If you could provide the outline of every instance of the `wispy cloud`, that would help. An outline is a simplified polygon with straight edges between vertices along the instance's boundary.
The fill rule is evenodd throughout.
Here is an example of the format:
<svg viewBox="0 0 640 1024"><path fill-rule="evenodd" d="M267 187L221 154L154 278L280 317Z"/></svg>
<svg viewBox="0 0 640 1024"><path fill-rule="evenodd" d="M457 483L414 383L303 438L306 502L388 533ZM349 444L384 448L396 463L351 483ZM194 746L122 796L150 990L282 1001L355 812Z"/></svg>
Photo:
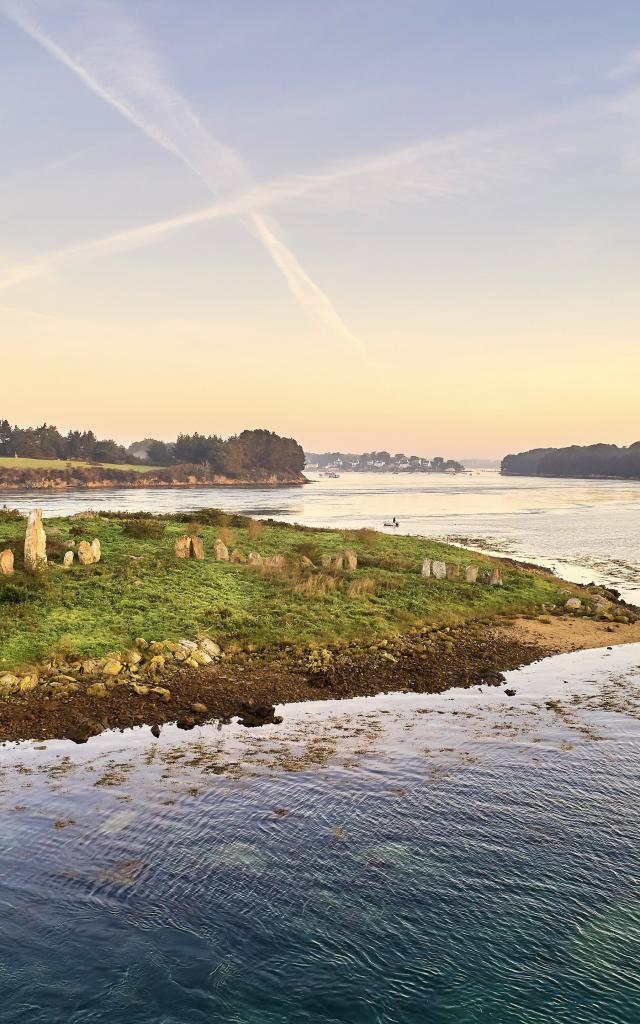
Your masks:
<svg viewBox="0 0 640 1024"><path fill-rule="evenodd" d="M120 8L109 0L65 0L61 4L42 3L37 0L0 0L0 10L78 77L91 90L154 141L181 160L203 181L214 196L225 196L251 187L251 178L240 156L210 134L183 96L171 86L150 46ZM243 219L250 231L259 239L283 274L292 293L306 311L363 351L362 342L349 330L328 297L303 269L297 258L284 242L275 223L249 210ZM53 11L66 29L54 38L40 19Z"/></svg>
<svg viewBox="0 0 640 1024"><path fill-rule="evenodd" d="M613 81L640 76L640 46L624 55L621 60L608 70L605 77Z"/></svg>

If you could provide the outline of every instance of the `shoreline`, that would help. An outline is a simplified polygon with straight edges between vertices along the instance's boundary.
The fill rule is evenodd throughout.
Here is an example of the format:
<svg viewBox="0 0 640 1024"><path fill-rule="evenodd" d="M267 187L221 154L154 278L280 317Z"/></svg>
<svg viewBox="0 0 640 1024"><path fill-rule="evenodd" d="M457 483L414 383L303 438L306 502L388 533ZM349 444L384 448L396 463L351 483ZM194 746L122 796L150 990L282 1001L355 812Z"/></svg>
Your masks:
<svg viewBox="0 0 640 1024"><path fill-rule="evenodd" d="M89 696L84 690L69 697L39 698L32 693L18 694L9 702L2 702L0 721L0 743L67 739L80 744L105 731L148 726L157 737L163 725L173 722L186 731L211 721L228 722L236 716L246 727L279 722L274 708L281 704L370 696L391 692L442 693L450 689L477 685L500 686L504 681L503 674L557 654L640 642L640 621L628 625L558 616L475 623L418 631L366 646L351 644L331 652L331 667L314 673L300 663L299 652L289 649L268 651L249 659L236 657L196 669L178 669L164 680L165 694L140 695L116 688L102 696Z"/></svg>

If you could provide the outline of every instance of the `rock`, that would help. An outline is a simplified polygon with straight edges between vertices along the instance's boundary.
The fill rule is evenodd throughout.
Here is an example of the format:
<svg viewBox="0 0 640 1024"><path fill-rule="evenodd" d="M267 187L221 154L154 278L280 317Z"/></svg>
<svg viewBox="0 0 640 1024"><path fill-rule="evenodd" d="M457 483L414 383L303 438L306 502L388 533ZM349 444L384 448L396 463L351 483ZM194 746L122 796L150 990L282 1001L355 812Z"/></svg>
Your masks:
<svg viewBox="0 0 640 1024"><path fill-rule="evenodd" d="M150 731L152 735L155 739L159 738L161 730L159 724L155 724L151 727Z"/></svg>
<svg viewBox="0 0 640 1024"><path fill-rule="evenodd" d="M197 662L193 656L187 658L184 664L192 668L196 669L200 667Z"/></svg>
<svg viewBox="0 0 640 1024"><path fill-rule="evenodd" d="M70 567L73 563L74 559L74 552L71 548L65 552L63 559L63 566L66 568Z"/></svg>
<svg viewBox="0 0 640 1024"><path fill-rule="evenodd" d="M20 679L11 673L6 673L0 677L0 696L6 697L20 690Z"/></svg>
<svg viewBox="0 0 640 1024"><path fill-rule="evenodd" d="M202 538L197 536L192 536L190 539L190 549L191 557L202 562L205 557L205 553L204 542Z"/></svg>
<svg viewBox="0 0 640 1024"><path fill-rule="evenodd" d="M230 558L230 562L238 564L242 564L246 562L246 560L244 556L238 549L234 549L231 553Z"/></svg>
<svg viewBox="0 0 640 1024"><path fill-rule="evenodd" d="M174 547L174 553L177 558L185 559L190 557L191 545L191 537L187 535L182 535L176 539Z"/></svg>
<svg viewBox="0 0 640 1024"><path fill-rule="evenodd" d="M189 716L184 716L176 721L176 724L179 729L188 731L194 728L197 723L195 719Z"/></svg>
<svg viewBox="0 0 640 1024"><path fill-rule="evenodd" d="M441 561L434 561L432 565L432 573L435 578L441 580L445 578L447 573L446 564Z"/></svg>
<svg viewBox="0 0 640 1024"><path fill-rule="evenodd" d="M216 539L214 546L214 556L217 561L229 561L229 555L228 548L221 539Z"/></svg>
<svg viewBox="0 0 640 1024"><path fill-rule="evenodd" d="M163 702L168 703L171 699L171 693L169 689L165 687L159 686L153 686L150 690L151 693L159 697Z"/></svg>
<svg viewBox="0 0 640 1024"><path fill-rule="evenodd" d="M313 569L315 566L311 559L304 555L300 558L300 566L304 568L309 568Z"/></svg>
<svg viewBox="0 0 640 1024"><path fill-rule="evenodd" d="M341 571L344 566L344 557L342 554L338 554L333 560L332 566L335 571Z"/></svg>
<svg viewBox="0 0 640 1024"><path fill-rule="evenodd" d="M248 564L258 567L263 567L263 558L259 553L255 552L250 552L248 558Z"/></svg>
<svg viewBox="0 0 640 1024"><path fill-rule="evenodd" d="M136 666L142 661L142 657L138 650L134 650L129 652L126 658L127 665L132 668Z"/></svg>
<svg viewBox="0 0 640 1024"><path fill-rule="evenodd" d="M207 652L198 649L192 653L191 658L200 666L208 665L212 662L212 658Z"/></svg>
<svg viewBox="0 0 640 1024"><path fill-rule="evenodd" d="M148 671L152 674L159 674L163 672L165 667L165 657L161 654L156 654L148 661Z"/></svg>
<svg viewBox="0 0 640 1024"><path fill-rule="evenodd" d="M454 580L459 578L459 566L455 563L446 563L446 575L448 580Z"/></svg>
<svg viewBox="0 0 640 1024"><path fill-rule="evenodd" d="M77 551L78 561L83 565L88 565L92 564L94 560L92 548L91 544L87 540L83 540L78 544Z"/></svg>
<svg viewBox="0 0 640 1024"><path fill-rule="evenodd" d="M469 583L473 583L477 582L479 568L475 565L468 565L465 570L465 581Z"/></svg>
<svg viewBox="0 0 640 1024"><path fill-rule="evenodd" d="M131 684L131 688L138 696L146 696L149 694L150 690L149 686L134 682Z"/></svg>
<svg viewBox="0 0 640 1024"><path fill-rule="evenodd" d="M34 509L29 513L27 523L24 548L24 566L26 571L31 572L39 571L46 567L47 562L46 547L46 534L42 524L42 510Z"/></svg>
<svg viewBox="0 0 640 1024"><path fill-rule="evenodd" d="M143 650L147 649L149 645L147 641L143 637L139 637L134 640L135 645L139 650Z"/></svg>
<svg viewBox="0 0 640 1024"><path fill-rule="evenodd" d="M122 663L117 659L113 658L106 661L102 668L103 674L109 676L117 676L122 670Z"/></svg>
<svg viewBox="0 0 640 1024"><path fill-rule="evenodd" d="M431 576L431 561L429 558L425 558L423 562L421 572L422 576L426 578Z"/></svg>
<svg viewBox="0 0 640 1024"><path fill-rule="evenodd" d="M578 598L574 597L567 600L565 604L565 608L569 610L574 610L578 609L582 607L582 601Z"/></svg>
<svg viewBox="0 0 640 1024"><path fill-rule="evenodd" d="M282 716L275 716L275 706L266 704L254 704L251 700L242 704L239 719L239 723L244 726L250 728L260 726L266 724L278 724L282 722Z"/></svg>
<svg viewBox="0 0 640 1024"><path fill-rule="evenodd" d="M73 540L69 540L64 542L64 546L65 550L69 550L73 551L75 548L75 543Z"/></svg>
<svg viewBox="0 0 640 1024"><path fill-rule="evenodd" d="M202 703L198 702L194 702L190 707L191 711L195 714L200 715L204 715L208 714L208 709L206 705Z"/></svg>
<svg viewBox="0 0 640 1024"><path fill-rule="evenodd" d="M19 685L20 692L29 692L36 688L38 680L36 676L28 675L23 677L20 681L20 687Z"/></svg>
<svg viewBox="0 0 640 1024"><path fill-rule="evenodd" d="M182 647L189 651L193 651L198 649L199 644L191 640L183 639L180 642ZM204 646L201 643L200 646Z"/></svg>
<svg viewBox="0 0 640 1024"><path fill-rule="evenodd" d="M504 692L507 696L511 697L516 695L516 690L512 688L506 688Z"/></svg>
<svg viewBox="0 0 640 1024"><path fill-rule="evenodd" d="M490 574L488 582L490 586L502 586L503 582L501 576L500 570L496 567Z"/></svg>
<svg viewBox="0 0 640 1024"><path fill-rule="evenodd" d="M0 575L12 575L14 571L14 557L13 552L9 549L4 549L0 554Z"/></svg>
<svg viewBox="0 0 640 1024"><path fill-rule="evenodd" d="M221 654L221 649L218 644L209 638L207 637L201 639L199 646L201 650L206 652L213 659L219 658Z"/></svg>
<svg viewBox="0 0 640 1024"><path fill-rule="evenodd" d="M356 552L352 549L345 549L343 556L344 568L348 571L354 571L357 567L357 556Z"/></svg>
<svg viewBox="0 0 640 1024"><path fill-rule="evenodd" d="M98 563L101 558L101 546L99 538L94 538L90 545L93 563Z"/></svg>
<svg viewBox="0 0 640 1024"><path fill-rule="evenodd" d="M108 694L108 690L104 683L96 682L87 687L86 692L88 696L99 698L105 698Z"/></svg>

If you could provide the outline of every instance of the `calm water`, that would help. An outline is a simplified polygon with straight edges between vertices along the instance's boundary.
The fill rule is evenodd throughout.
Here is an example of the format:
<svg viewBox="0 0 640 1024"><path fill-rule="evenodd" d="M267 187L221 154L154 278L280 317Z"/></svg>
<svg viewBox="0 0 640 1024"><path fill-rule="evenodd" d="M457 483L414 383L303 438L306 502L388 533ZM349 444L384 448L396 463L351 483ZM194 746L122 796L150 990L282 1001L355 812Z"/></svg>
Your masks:
<svg viewBox="0 0 640 1024"><path fill-rule="evenodd" d="M302 488L255 489L117 490L94 492L36 493L0 492L0 502L26 509L42 506L50 516L88 508L137 509L155 512L214 506L318 526L385 528L381 524L395 515L400 520L402 532L457 538L462 542L533 561L555 568L561 576L580 582L596 581L616 586L629 600L640 600L640 482L547 480L532 478L503 478L495 471L476 471L472 475L438 477L419 474L396 475L344 474L337 480L315 477L312 483Z"/></svg>
<svg viewBox="0 0 640 1024"><path fill-rule="evenodd" d="M408 695L283 708L284 725L253 730L211 726L186 734L168 727L156 742L147 729L96 738L81 749L65 742L0 749L0 1021L4 1024L290 1024L476 1024L637 1024L640 1020L640 644L624 648L563 656L509 675L516 697L483 687L432 697ZM11 505L43 505L49 514L102 506L155 510L213 505L323 525L375 526L395 513L405 531L456 537L555 564L566 575L589 574L636 593L640 578L640 484L505 480L491 473L457 479L345 477L290 491L114 492L71 495L6 496Z"/></svg>

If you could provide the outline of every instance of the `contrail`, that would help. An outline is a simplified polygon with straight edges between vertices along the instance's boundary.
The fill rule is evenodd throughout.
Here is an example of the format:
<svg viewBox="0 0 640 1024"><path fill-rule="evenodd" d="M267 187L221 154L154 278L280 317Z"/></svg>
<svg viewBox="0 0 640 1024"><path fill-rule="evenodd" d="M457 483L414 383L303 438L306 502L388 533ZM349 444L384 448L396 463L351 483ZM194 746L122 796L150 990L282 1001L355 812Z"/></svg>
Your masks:
<svg viewBox="0 0 640 1024"><path fill-rule="evenodd" d="M167 83L153 54L110 0L85 1L79 9L75 7L73 28L82 32L88 10L90 14L90 37L75 47L64 47L50 36L38 20L37 5L27 0L0 0L0 10L65 66L79 77L84 84L150 138L182 161L203 181L214 196L250 188L251 180L243 161L233 150L210 135L184 98ZM364 345L348 328L326 294L309 276L279 235L276 225L258 214L250 211L242 221L259 239L284 277L292 293L307 313L350 341L360 352L364 352ZM72 0L66 0L60 8L61 17L68 18ZM110 45L105 49L103 40L108 40Z"/></svg>

